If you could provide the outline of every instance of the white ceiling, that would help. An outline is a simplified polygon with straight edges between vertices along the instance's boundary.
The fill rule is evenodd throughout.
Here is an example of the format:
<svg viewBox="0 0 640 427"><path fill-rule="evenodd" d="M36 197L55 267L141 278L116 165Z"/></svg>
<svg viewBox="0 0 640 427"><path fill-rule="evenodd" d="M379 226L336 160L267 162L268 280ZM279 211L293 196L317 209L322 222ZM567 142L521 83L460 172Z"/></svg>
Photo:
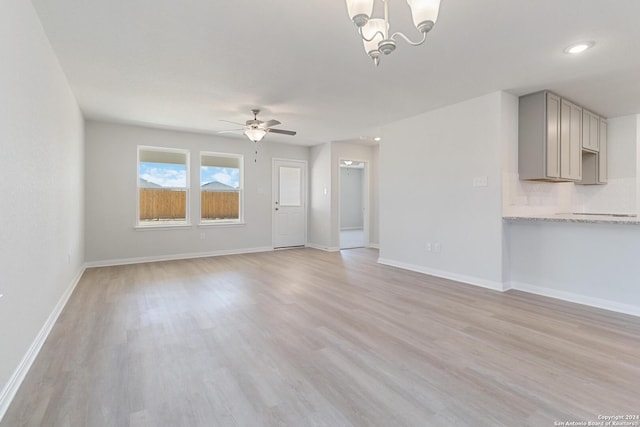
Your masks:
<svg viewBox="0 0 640 427"><path fill-rule="evenodd" d="M400 41L397 50L375 67L365 54L355 28L346 15L345 0L32 0L86 118L98 119L212 133L234 127L219 119L243 122L250 118L250 108L262 108L261 118L281 120L281 128L299 131L296 137L268 134L270 140L308 145L337 140L358 140L362 135L374 136L383 124L497 90L506 90L519 95L547 88L611 118L640 112L640 0L442 0L439 19L426 44L413 48ZM391 31L403 30L415 37L406 0L390 0ZM593 39L596 47L577 57L562 52L572 42Z"/></svg>

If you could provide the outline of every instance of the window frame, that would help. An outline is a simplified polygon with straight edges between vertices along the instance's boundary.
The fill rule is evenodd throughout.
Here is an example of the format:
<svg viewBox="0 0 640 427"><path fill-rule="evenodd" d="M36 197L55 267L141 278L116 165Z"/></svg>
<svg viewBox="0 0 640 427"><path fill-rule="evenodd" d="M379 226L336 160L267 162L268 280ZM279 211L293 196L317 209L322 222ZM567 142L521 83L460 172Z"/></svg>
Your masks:
<svg viewBox="0 0 640 427"><path fill-rule="evenodd" d="M190 150L167 147L163 147L143 145L137 145L136 182L136 211L135 230L142 230L184 228L192 228L190 207L191 193L191 184L190 175L191 173ZM178 222L166 224L150 224L140 220L140 160L142 151L150 151L179 154L185 155L186 178L185 187L185 218L184 222Z"/></svg>
<svg viewBox="0 0 640 427"><path fill-rule="evenodd" d="M199 195L198 199L199 203L199 220L198 227L219 227L241 225L245 225L244 218L244 197L245 193L244 188L244 155L236 153L229 153L209 151L199 151L198 185ZM210 220L202 218L202 188L201 173L203 165L203 159L206 157L213 157L235 159L238 161L239 176L238 199L238 219L230 219Z"/></svg>

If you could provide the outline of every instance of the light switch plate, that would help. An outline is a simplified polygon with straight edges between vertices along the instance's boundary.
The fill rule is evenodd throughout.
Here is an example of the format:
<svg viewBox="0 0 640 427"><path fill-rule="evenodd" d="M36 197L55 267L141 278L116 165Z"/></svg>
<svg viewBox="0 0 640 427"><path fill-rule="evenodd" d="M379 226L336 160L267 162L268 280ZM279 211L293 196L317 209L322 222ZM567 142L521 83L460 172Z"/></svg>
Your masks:
<svg viewBox="0 0 640 427"><path fill-rule="evenodd" d="M473 178L473 187L487 187L488 185L488 177L486 176L477 176Z"/></svg>

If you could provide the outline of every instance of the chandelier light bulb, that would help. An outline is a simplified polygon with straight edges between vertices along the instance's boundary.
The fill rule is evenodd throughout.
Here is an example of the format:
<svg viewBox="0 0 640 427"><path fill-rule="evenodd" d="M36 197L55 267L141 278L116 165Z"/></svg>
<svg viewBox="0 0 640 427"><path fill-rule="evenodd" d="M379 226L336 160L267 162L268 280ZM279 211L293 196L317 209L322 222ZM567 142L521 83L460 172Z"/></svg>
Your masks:
<svg viewBox="0 0 640 427"><path fill-rule="evenodd" d="M406 0L411 9L414 25L420 32L427 32L431 30L435 24L439 12L440 0Z"/></svg>
<svg viewBox="0 0 640 427"><path fill-rule="evenodd" d="M354 22L357 27L361 27L365 25L372 15L373 11L374 4L374 0L346 0L348 12L350 19Z"/></svg>

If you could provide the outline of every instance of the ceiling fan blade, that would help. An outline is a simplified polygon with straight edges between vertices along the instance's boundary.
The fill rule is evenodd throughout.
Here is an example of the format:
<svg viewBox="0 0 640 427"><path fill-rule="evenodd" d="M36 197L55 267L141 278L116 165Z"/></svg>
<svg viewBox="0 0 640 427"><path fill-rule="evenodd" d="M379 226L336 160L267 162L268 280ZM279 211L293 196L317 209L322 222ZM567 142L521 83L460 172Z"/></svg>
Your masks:
<svg viewBox="0 0 640 427"><path fill-rule="evenodd" d="M246 130L243 128L241 129L236 129L220 131L216 132L216 133L220 134L227 133L235 133Z"/></svg>
<svg viewBox="0 0 640 427"><path fill-rule="evenodd" d="M289 135L293 136L296 135L296 132L294 131L278 129L269 128L265 130L269 131L267 132L273 133Z"/></svg>
<svg viewBox="0 0 640 427"><path fill-rule="evenodd" d="M241 123L225 120L220 119L219 121L233 124L243 126L245 126L245 123Z"/></svg>
<svg viewBox="0 0 640 427"><path fill-rule="evenodd" d="M281 124L282 123L276 120L268 120L270 121L262 122L259 127L266 128L274 126Z"/></svg>

